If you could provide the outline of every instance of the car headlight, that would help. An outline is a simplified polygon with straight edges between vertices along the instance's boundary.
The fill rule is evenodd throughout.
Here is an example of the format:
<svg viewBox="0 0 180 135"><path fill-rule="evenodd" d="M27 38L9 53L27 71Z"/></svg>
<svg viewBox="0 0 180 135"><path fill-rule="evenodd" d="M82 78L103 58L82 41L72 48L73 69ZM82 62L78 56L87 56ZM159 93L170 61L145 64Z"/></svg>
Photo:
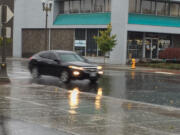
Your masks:
<svg viewBox="0 0 180 135"><path fill-rule="evenodd" d="M80 72L78 71L73 71L73 75L75 76L79 76L80 74Z"/></svg>
<svg viewBox="0 0 180 135"><path fill-rule="evenodd" d="M69 68L79 70L84 70L84 68L75 66L69 66Z"/></svg>
<svg viewBox="0 0 180 135"><path fill-rule="evenodd" d="M99 71L98 74L103 75L105 73L103 71Z"/></svg>
<svg viewBox="0 0 180 135"><path fill-rule="evenodd" d="M102 70L102 66L97 66L98 71L99 70Z"/></svg>

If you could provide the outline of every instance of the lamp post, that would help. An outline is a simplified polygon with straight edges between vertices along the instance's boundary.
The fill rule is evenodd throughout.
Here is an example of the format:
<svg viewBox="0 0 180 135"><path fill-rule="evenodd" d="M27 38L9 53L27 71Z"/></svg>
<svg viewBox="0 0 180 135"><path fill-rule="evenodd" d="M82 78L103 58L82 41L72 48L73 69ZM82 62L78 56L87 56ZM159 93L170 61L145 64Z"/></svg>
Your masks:
<svg viewBox="0 0 180 135"><path fill-rule="evenodd" d="M51 48L49 47L48 46L48 40L49 42L48 35L48 31L49 33L48 28L48 12L50 12L52 8L52 2L53 4L52 0L41 0L42 2L43 11L44 11L46 16L45 21L45 50L47 50Z"/></svg>

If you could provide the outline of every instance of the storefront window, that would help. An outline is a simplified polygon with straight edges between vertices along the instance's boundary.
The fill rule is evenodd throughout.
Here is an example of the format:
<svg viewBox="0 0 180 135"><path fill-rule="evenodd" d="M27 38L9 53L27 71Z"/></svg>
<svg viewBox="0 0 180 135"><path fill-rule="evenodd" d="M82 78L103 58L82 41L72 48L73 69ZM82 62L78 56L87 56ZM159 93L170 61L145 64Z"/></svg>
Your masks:
<svg viewBox="0 0 180 135"><path fill-rule="evenodd" d="M75 32L75 40L74 49L79 55L84 56L101 56L102 54L98 49L95 39L92 37L100 35L98 33L103 30L105 29L76 29ZM75 43L79 42L86 43L86 45L79 44L79 45Z"/></svg>
<svg viewBox="0 0 180 135"><path fill-rule="evenodd" d="M136 10L136 13L140 13L141 11L141 6L142 0L136 0L136 8L135 6Z"/></svg>
<svg viewBox="0 0 180 135"><path fill-rule="evenodd" d="M57 2L59 3L59 9L60 7L59 13L62 14L65 12L64 5L65 7L64 1Z"/></svg>
<svg viewBox="0 0 180 135"><path fill-rule="evenodd" d="M165 13L166 16L170 16L170 3L168 2L166 2Z"/></svg>
<svg viewBox="0 0 180 135"><path fill-rule="evenodd" d="M131 13L135 13L136 11L136 0L129 0L129 12Z"/></svg>
<svg viewBox="0 0 180 135"><path fill-rule="evenodd" d="M176 3L169 1L155 0L157 1L153 0L129 0L129 13L135 13L150 14L162 16L180 16L180 3Z"/></svg>
<svg viewBox="0 0 180 135"><path fill-rule="evenodd" d="M129 59L134 58L142 58L142 47L143 33L137 32L129 32L128 35L128 51L127 56Z"/></svg>
<svg viewBox="0 0 180 135"><path fill-rule="evenodd" d="M97 12L103 12L104 10L104 0L96 0L95 2L95 6L94 11Z"/></svg>
<svg viewBox="0 0 180 135"><path fill-rule="evenodd" d="M86 33L85 29L76 29L75 32L75 40L78 41L85 41L86 43L86 36L85 38ZM84 56L86 55L86 46L75 46L74 44L74 49L79 55Z"/></svg>
<svg viewBox="0 0 180 135"><path fill-rule="evenodd" d="M129 0L129 12L132 13L140 13L141 11L141 1L143 0Z"/></svg>
<svg viewBox="0 0 180 135"><path fill-rule="evenodd" d="M165 50L165 49L170 47L170 42L171 44L170 39L159 39L159 51L161 51Z"/></svg>
<svg viewBox="0 0 180 135"><path fill-rule="evenodd" d="M172 5L171 3L170 10L170 15L173 16L179 16L179 6L180 8L179 4L173 3Z"/></svg>
<svg viewBox="0 0 180 135"><path fill-rule="evenodd" d="M147 0L143 0L145 1L142 1L142 13L145 14L151 14L152 12L152 2Z"/></svg>
<svg viewBox="0 0 180 135"><path fill-rule="evenodd" d="M110 12L111 10L111 0L63 0L59 2L60 6L59 4L59 13L83 13L100 12Z"/></svg>
<svg viewBox="0 0 180 135"><path fill-rule="evenodd" d="M165 12L166 6L165 2L157 2L157 15L165 15Z"/></svg>
<svg viewBox="0 0 180 135"><path fill-rule="evenodd" d="M143 33L139 32L128 32L128 36L127 51L127 57L128 59L135 58L140 58L155 59L159 57L159 53L167 48L168 48L172 47L171 36L172 35L167 34L149 33L144 33L144 35L143 37ZM144 37L144 39L142 38Z"/></svg>
<svg viewBox="0 0 180 135"><path fill-rule="evenodd" d="M64 13L69 13L70 11L70 5L69 1L64 1Z"/></svg>
<svg viewBox="0 0 180 135"><path fill-rule="evenodd" d="M81 11L86 13L88 12L92 12L91 11L92 0L82 0L83 9L82 7L83 10Z"/></svg>
<svg viewBox="0 0 180 135"><path fill-rule="evenodd" d="M70 12L73 13L79 13L80 11L80 0L73 0L75 1L70 1Z"/></svg>
<svg viewBox="0 0 180 135"><path fill-rule="evenodd" d="M105 12L110 12L111 10L111 0L105 0Z"/></svg>

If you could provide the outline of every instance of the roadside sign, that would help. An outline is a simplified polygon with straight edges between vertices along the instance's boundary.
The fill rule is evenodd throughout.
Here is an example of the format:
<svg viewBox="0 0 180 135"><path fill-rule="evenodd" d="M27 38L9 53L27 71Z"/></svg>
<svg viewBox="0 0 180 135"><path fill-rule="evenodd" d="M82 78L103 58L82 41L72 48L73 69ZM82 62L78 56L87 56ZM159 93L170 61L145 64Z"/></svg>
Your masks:
<svg viewBox="0 0 180 135"><path fill-rule="evenodd" d="M75 40L75 42L74 46L77 47L86 47L86 40Z"/></svg>
<svg viewBox="0 0 180 135"><path fill-rule="evenodd" d="M8 6L7 7L7 12L6 23L7 23L11 20L14 15L14 14Z"/></svg>
<svg viewBox="0 0 180 135"><path fill-rule="evenodd" d="M8 6L6 6L6 19L5 23L7 23L13 18L14 14ZM0 27L2 27L2 18L3 20L2 15L3 17L2 11L3 13L2 9L2 5L0 5Z"/></svg>
<svg viewBox="0 0 180 135"><path fill-rule="evenodd" d="M6 38L11 38L11 27L6 27Z"/></svg>

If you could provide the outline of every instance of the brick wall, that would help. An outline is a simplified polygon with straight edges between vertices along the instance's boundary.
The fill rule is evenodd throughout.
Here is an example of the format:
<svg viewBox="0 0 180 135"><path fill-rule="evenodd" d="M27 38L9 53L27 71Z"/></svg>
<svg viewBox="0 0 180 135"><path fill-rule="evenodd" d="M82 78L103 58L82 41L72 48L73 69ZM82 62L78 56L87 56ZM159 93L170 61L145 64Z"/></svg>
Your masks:
<svg viewBox="0 0 180 135"><path fill-rule="evenodd" d="M40 51L45 50L45 33L44 29L23 29L22 32L22 56L25 57L29 57L36 53ZM72 29L52 29L51 32L51 49L68 50L73 50L74 32L74 30Z"/></svg>
<svg viewBox="0 0 180 135"><path fill-rule="evenodd" d="M51 49L52 49L56 50L54 49L69 50L73 50L74 33L74 30L70 29L65 29L67 30L63 29L53 29L51 33L51 47L52 45Z"/></svg>

